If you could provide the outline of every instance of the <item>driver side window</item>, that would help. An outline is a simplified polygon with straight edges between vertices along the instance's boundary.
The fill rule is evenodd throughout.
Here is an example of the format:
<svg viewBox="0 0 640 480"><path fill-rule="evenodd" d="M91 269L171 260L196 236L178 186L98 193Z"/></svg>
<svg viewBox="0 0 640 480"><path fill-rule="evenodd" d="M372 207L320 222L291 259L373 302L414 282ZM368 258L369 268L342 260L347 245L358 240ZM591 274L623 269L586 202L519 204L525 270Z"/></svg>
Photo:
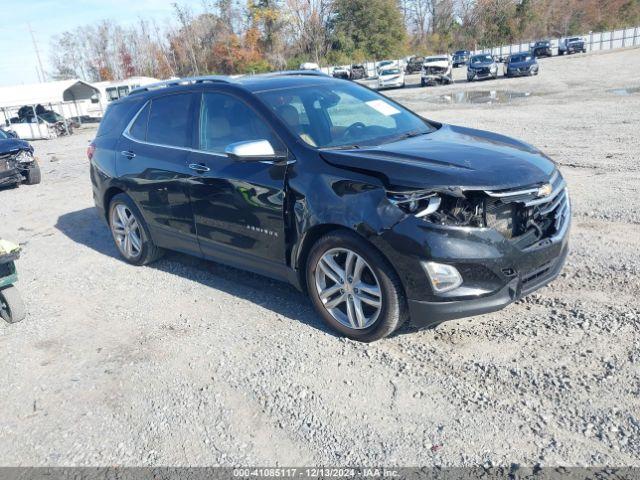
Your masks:
<svg viewBox="0 0 640 480"><path fill-rule="evenodd" d="M229 95L220 93L204 93L202 97L200 116L199 150L223 154L227 146L233 143L248 141L268 140L277 153L283 153L285 150L283 145L270 128L255 111L241 100Z"/></svg>

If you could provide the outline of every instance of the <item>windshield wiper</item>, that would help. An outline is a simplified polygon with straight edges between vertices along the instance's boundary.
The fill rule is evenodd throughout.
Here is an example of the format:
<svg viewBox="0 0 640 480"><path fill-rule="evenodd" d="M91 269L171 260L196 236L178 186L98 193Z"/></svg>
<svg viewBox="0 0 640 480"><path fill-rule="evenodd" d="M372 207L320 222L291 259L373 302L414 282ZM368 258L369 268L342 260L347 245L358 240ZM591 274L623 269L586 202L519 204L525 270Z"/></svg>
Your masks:
<svg viewBox="0 0 640 480"><path fill-rule="evenodd" d="M345 145L333 146L323 147L319 149L321 150L345 150L358 149L362 148L358 145L354 144L355 145Z"/></svg>

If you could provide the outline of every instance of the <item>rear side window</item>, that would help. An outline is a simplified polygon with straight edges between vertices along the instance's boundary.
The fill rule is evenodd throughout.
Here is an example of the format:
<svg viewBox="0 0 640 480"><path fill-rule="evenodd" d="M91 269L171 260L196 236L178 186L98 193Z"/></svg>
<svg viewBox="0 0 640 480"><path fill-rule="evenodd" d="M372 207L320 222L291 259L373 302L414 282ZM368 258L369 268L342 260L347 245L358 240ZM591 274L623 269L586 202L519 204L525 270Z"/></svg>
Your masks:
<svg viewBox="0 0 640 480"><path fill-rule="evenodd" d="M140 106L140 102L125 102L121 103L114 103L109 105L101 121L97 132L96 137L111 135L119 136L130 120L134 113Z"/></svg>
<svg viewBox="0 0 640 480"><path fill-rule="evenodd" d="M129 131L129 135L133 138L137 140L146 141L146 133L149 116L150 107L150 103L147 103L143 110L139 113Z"/></svg>
<svg viewBox="0 0 640 480"><path fill-rule="evenodd" d="M194 96L190 93L184 94L175 94L157 98L152 101L148 120L146 140L148 142L163 145L182 147L186 147L190 145L191 141L190 124L191 126L192 111L191 107Z"/></svg>

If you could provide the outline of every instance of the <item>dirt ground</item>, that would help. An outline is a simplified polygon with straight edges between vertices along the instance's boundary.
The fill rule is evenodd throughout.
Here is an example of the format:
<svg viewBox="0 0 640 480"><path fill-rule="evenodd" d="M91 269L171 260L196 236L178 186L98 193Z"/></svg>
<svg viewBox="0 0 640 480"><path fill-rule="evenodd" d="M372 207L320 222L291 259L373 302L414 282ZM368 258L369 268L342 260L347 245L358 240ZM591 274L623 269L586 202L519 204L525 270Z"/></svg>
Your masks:
<svg viewBox="0 0 640 480"><path fill-rule="evenodd" d="M43 184L0 190L0 237L20 242L25 251L18 263L21 291L29 310L26 320L16 325L0 324L0 465L445 465L640 465L640 133L640 91L640 75L640 48L615 52L543 59L538 77L466 83L463 69L456 69L456 85L389 91L388 95L434 120L496 131L532 142L558 162L569 184L574 209L571 256L561 278L530 297L494 314L445 323L433 330L415 331L406 327L391 338L367 346L336 337L322 325L308 300L291 286L175 253L144 269L121 262L106 227L93 208L85 149L95 130L88 128L71 137L33 143L43 168Z"/></svg>

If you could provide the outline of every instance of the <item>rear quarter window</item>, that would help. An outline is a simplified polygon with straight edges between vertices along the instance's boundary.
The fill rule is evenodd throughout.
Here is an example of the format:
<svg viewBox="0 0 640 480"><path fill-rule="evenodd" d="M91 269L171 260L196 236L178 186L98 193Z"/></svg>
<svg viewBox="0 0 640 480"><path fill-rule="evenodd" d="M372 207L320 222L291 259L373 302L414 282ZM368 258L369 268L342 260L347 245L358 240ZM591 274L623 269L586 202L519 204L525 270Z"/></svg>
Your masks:
<svg viewBox="0 0 640 480"><path fill-rule="evenodd" d="M140 106L142 106L140 102L129 101L125 102L113 103L109 105L101 121L97 132L96 137L113 136L119 136Z"/></svg>

